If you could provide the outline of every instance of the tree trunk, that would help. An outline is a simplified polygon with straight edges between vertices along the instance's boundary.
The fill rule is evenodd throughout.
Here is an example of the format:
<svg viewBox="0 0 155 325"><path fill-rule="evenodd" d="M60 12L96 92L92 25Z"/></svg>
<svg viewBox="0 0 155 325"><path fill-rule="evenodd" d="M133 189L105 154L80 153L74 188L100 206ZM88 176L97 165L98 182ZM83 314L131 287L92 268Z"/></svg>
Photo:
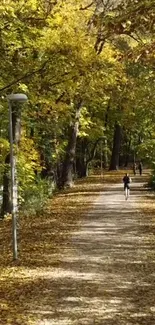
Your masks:
<svg viewBox="0 0 155 325"><path fill-rule="evenodd" d="M82 160L78 159L76 164L76 168L77 172L79 178L86 177L88 176L88 162L83 159Z"/></svg>
<svg viewBox="0 0 155 325"><path fill-rule="evenodd" d="M11 213L11 208L10 193L9 189L10 185L9 166L10 158L10 154L8 154L5 159L5 166L3 176L3 188L2 199L2 203L0 215L3 218L5 214L10 213Z"/></svg>
<svg viewBox="0 0 155 325"><path fill-rule="evenodd" d="M121 136L121 126L117 123L116 122L115 126L113 142L113 146L111 160L110 166L109 170L118 170L119 166L119 156L120 152Z"/></svg>
<svg viewBox="0 0 155 325"><path fill-rule="evenodd" d="M131 141L130 139L127 145L127 150L125 158L125 162L124 167L127 167L129 162L130 154Z"/></svg>
<svg viewBox="0 0 155 325"><path fill-rule="evenodd" d="M108 168L108 148L107 139L104 139L104 143L103 154L103 165L105 169Z"/></svg>
<svg viewBox="0 0 155 325"><path fill-rule="evenodd" d="M91 162L95 157L97 146L102 139L102 137L95 141L95 143L89 142L87 138L79 139L80 144L79 147L79 154L76 163L76 167L77 173L80 178L83 177L87 177L88 175L88 167Z"/></svg>
<svg viewBox="0 0 155 325"><path fill-rule="evenodd" d="M76 167L76 171L79 178L86 177L87 175L88 170L87 169L87 164L88 144L88 139L86 138L78 138L77 146L77 150Z"/></svg>
<svg viewBox="0 0 155 325"><path fill-rule="evenodd" d="M14 144L18 146L20 141L21 133L21 111L20 107L16 106L18 107L13 107L12 112L12 122L13 134L13 138Z"/></svg>
<svg viewBox="0 0 155 325"><path fill-rule="evenodd" d="M2 198L1 217L3 217L6 213L10 213L11 211L10 191L10 173L8 173L8 165L10 161L10 155L9 153L6 157L5 162L6 165L4 170L3 179L3 191ZM13 105L12 110L12 120L13 138L14 144L17 145L19 144L21 133L21 112L19 107L18 109L18 105L15 109ZM17 183L16 186L17 188Z"/></svg>
<svg viewBox="0 0 155 325"><path fill-rule="evenodd" d="M73 164L75 160L76 146L77 138L79 127L79 121L81 110L82 104L82 100L79 100L79 101L76 106L75 119L75 121L73 125L70 129L70 133L69 138L68 145L66 153L65 161L64 161L62 173L61 182L60 186L63 187L67 186L70 187L73 185Z"/></svg>
<svg viewBox="0 0 155 325"><path fill-rule="evenodd" d="M104 121L105 132L104 137L105 135L104 141L103 156L103 164L104 168L108 168L108 142L107 137L108 139L107 134L107 129L109 117L110 103L110 99L109 99L105 115L105 123Z"/></svg>
<svg viewBox="0 0 155 325"><path fill-rule="evenodd" d="M81 172L81 177L87 177L88 175L88 162L85 162L82 167Z"/></svg>

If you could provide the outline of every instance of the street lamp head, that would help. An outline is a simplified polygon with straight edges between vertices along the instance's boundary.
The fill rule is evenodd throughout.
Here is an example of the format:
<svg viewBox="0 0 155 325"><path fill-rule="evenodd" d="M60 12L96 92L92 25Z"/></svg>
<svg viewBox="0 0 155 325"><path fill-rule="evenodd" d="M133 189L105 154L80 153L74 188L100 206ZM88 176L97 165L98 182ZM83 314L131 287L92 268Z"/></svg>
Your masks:
<svg viewBox="0 0 155 325"><path fill-rule="evenodd" d="M24 102L28 100L27 96L25 94L21 93L16 93L18 94L11 94L7 96L7 100L12 101Z"/></svg>

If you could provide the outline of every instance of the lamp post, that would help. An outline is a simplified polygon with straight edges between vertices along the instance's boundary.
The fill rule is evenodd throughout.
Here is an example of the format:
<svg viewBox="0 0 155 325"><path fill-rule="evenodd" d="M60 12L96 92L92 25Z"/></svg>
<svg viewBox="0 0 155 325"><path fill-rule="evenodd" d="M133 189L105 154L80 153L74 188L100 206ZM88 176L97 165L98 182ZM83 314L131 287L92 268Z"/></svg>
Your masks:
<svg viewBox="0 0 155 325"><path fill-rule="evenodd" d="M12 103L14 102L18 102L22 103L26 101L27 101L28 97L24 94L11 94L7 96L7 98L9 109L9 125L10 145L10 156L11 176L11 204L12 224L12 228L13 248L13 259L16 260L17 258L17 214L18 208L17 193L17 189L16 170L16 161L13 148L14 139L13 134L12 114Z"/></svg>

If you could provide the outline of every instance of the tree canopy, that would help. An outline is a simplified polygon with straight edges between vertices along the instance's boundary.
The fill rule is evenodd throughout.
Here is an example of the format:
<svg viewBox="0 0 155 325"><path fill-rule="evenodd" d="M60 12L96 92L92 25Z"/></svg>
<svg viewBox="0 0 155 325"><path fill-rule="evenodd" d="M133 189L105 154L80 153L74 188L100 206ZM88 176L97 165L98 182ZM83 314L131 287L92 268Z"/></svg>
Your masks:
<svg viewBox="0 0 155 325"><path fill-rule="evenodd" d="M22 132L18 150L18 173L20 181L20 192L21 200L25 200L27 191L32 186L33 191L38 185L39 178L52 177L58 186L64 186L72 183L73 175L85 176L87 169L92 160L97 165L100 158L101 141L103 145L105 167L110 166L115 169L120 164L127 164L135 159L144 159L147 163L154 162L154 99L155 95L154 88L155 73L154 69L155 57L154 52L155 0L131 0L119 1L107 0L103 1L61 0L54 1L46 0L32 0L22 1L2 0L0 6L0 46L1 58L0 67L1 71L0 82L0 128L1 132L0 139L1 185L4 185L3 175L5 174L7 158L9 152L8 119L6 95L15 92L25 92L30 100L21 109ZM114 148L114 139L117 139L117 148ZM110 165L110 159L115 160ZM119 129L119 139L117 133Z"/></svg>

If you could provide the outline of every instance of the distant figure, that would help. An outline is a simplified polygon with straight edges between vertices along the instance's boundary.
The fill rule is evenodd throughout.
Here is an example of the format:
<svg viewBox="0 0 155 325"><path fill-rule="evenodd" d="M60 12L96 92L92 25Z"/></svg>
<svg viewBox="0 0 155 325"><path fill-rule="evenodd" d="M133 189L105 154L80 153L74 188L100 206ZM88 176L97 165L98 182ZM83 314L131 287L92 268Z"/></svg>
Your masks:
<svg viewBox="0 0 155 325"><path fill-rule="evenodd" d="M133 165L133 172L135 176L136 174L137 166L135 162Z"/></svg>
<svg viewBox="0 0 155 325"><path fill-rule="evenodd" d="M141 161L140 160L138 167L140 176L141 175L142 175L143 166Z"/></svg>
<svg viewBox="0 0 155 325"><path fill-rule="evenodd" d="M124 188L126 201L128 199L130 192L130 185L129 185L131 182L131 178L130 178L128 173L127 172L123 178Z"/></svg>

